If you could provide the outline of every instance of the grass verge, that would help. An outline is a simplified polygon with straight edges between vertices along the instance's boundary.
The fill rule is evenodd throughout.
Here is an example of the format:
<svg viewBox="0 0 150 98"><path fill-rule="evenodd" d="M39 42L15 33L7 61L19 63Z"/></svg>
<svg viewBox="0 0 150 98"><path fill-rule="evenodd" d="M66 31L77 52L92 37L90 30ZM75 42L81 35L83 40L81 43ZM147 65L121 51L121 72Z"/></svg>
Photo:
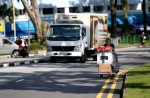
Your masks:
<svg viewBox="0 0 150 98"><path fill-rule="evenodd" d="M129 71L127 77L126 83L125 85L126 89L126 93L125 98L150 98L150 64L145 64L145 65L137 67L136 68Z"/></svg>
<svg viewBox="0 0 150 98"><path fill-rule="evenodd" d="M122 48L133 47L139 45L137 44L131 44L119 43L118 47L117 45L116 48L117 49Z"/></svg>

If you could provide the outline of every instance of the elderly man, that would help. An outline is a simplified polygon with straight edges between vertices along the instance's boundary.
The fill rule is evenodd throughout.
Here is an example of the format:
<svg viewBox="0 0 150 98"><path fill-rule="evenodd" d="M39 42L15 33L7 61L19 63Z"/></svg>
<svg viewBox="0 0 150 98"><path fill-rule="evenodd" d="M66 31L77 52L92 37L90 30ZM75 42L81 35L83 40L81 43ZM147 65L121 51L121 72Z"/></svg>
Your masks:
<svg viewBox="0 0 150 98"><path fill-rule="evenodd" d="M113 62L112 67L113 71L117 73L118 71L119 73L119 64L117 54L115 52L115 48L114 44L111 43L111 39L109 37L108 39L107 37L106 42L104 45L105 49L107 47L111 47L112 48Z"/></svg>

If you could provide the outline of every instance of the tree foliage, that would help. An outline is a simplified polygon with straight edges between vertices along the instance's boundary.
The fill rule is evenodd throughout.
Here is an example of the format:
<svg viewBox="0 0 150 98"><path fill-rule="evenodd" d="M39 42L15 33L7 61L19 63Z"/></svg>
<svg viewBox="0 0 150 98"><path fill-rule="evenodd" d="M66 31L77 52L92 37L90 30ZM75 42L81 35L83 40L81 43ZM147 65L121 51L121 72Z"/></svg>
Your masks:
<svg viewBox="0 0 150 98"><path fill-rule="evenodd" d="M13 8L11 7L8 8L7 4L2 4L4 5L0 6L0 16L2 16L2 20L3 19L7 22L11 22L12 24L13 20ZM18 11L15 7L15 15L18 16Z"/></svg>

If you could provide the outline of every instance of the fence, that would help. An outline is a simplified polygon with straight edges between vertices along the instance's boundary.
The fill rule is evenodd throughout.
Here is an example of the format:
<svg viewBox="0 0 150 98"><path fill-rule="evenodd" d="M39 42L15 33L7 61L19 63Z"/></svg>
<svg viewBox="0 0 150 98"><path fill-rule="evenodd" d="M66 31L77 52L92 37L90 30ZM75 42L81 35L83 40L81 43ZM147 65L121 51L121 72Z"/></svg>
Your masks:
<svg viewBox="0 0 150 98"><path fill-rule="evenodd" d="M140 41L140 35L132 35L130 36L124 36L120 37L120 43L124 43L131 44L139 43ZM147 37L146 35L146 40L150 40L150 35L148 35Z"/></svg>

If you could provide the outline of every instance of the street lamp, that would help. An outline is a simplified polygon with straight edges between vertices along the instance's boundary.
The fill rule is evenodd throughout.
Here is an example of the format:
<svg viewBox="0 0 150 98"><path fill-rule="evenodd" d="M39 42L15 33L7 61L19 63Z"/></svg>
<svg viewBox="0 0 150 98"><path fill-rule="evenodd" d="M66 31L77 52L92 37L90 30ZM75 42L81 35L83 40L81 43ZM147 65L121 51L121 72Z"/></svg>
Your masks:
<svg viewBox="0 0 150 98"><path fill-rule="evenodd" d="M104 0L104 12L105 14L107 10L106 1L107 0Z"/></svg>
<svg viewBox="0 0 150 98"><path fill-rule="evenodd" d="M16 30L15 17L15 9L14 4L14 0L12 0L13 13L13 24L14 36L15 41L16 39Z"/></svg>

